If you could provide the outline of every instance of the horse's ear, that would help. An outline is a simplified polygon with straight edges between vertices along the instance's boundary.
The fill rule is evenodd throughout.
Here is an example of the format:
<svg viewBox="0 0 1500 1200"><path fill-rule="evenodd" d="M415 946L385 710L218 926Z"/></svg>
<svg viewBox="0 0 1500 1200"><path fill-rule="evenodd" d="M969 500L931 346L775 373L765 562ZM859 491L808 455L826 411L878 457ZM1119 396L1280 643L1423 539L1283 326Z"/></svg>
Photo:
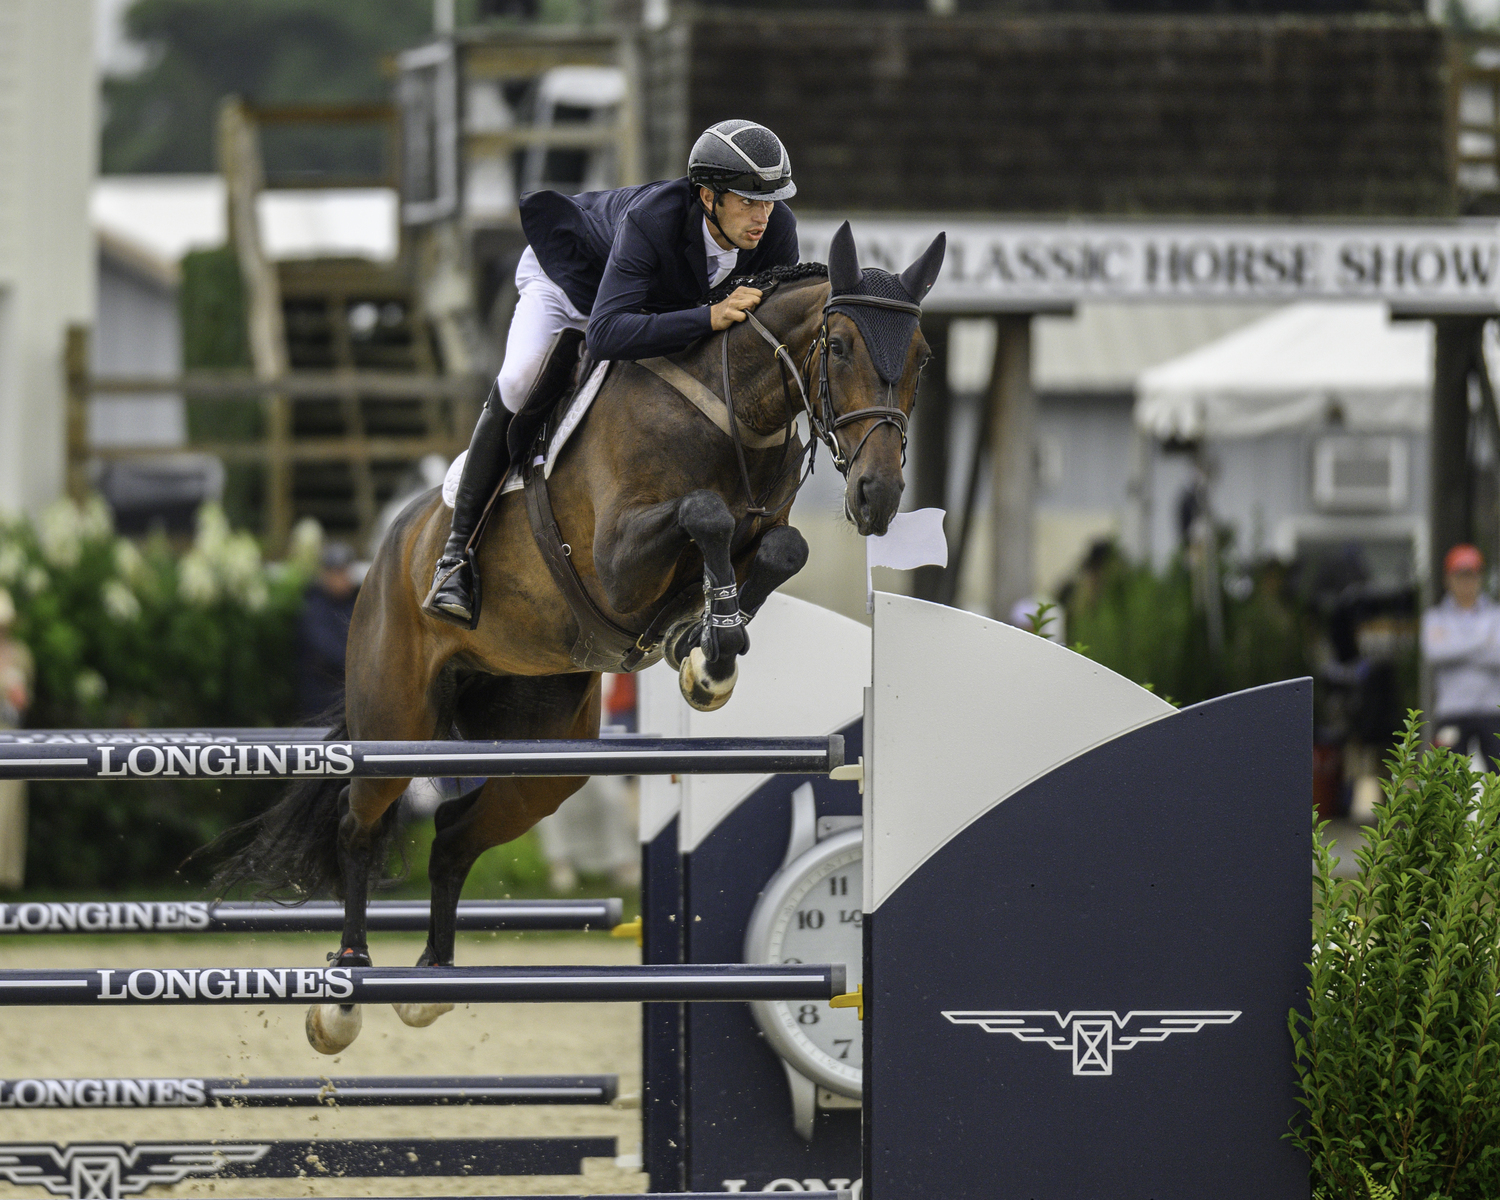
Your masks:
<svg viewBox="0 0 1500 1200"><path fill-rule="evenodd" d="M858 291L861 283L861 273L850 223L846 220L835 233L830 244L828 267L832 295L850 294Z"/></svg>
<svg viewBox="0 0 1500 1200"><path fill-rule="evenodd" d="M937 279L945 256L946 242L946 232L940 232L924 253L905 270L900 277L902 286L915 302L920 303Z"/></svg>

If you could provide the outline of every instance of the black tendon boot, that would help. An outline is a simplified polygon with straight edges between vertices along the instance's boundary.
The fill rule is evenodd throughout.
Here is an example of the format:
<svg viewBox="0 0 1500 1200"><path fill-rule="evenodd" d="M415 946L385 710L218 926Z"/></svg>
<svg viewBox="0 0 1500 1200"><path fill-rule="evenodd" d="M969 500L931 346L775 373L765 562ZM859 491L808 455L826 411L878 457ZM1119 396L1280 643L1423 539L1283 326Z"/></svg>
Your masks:
<svg viewBox="0 0 1500 1200"><path fill-rule="evenodd" d="M469 545L486 504L511 464L506 435L512 416L493 393L480 415L473 434L455 500L450 534L436 566L433 585L422 605L423 611L438 619L472 629L478 625L480 601L476 564L478 547Z"/></svg>

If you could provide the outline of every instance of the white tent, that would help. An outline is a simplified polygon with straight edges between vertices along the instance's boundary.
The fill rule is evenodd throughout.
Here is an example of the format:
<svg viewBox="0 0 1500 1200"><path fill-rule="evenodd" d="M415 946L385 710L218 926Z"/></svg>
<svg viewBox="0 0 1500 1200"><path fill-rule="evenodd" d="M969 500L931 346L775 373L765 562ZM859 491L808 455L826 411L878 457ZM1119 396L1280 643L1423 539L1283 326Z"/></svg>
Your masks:
<svg viewBox="0 0 1500 1200"><path fill-rule="evenodd" d="M1349 430L1423 430L1427 427L1433 358L1431 325L1428 321L1391 322L1383 303L1300 303L1287 306L1212 343L1146 371L1138 377L1135 423L1158 438L1248 438L1278 431L1336 425Z"/></svg>

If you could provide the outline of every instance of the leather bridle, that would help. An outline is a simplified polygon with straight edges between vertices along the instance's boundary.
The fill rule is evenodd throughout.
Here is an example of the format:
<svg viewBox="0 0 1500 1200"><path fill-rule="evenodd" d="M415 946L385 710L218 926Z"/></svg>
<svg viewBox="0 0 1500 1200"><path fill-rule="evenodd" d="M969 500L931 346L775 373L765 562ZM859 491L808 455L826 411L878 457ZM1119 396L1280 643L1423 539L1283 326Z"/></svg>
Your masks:
<svg viewBox="0 0 1500 1200"><path fill-rule="evenodd" d="M875 430L886 424L896 427L900 437L903 465L906 459L909 417L895 401L894 382L887 384L886 403L839 413L834 408L829 370L829 316L836 306L860 305L890 309L921 317L919 304L860 294L832 295L823 307L821 324L799 370L786 345L752 313L746 313L749 325L771 346L780 370L787 413L785 446L789 442L798 411L789 384L794 383L812 433L826 446L836 469L845 477ZM750 506L749 515L772 516L765 506L788 472L784 450L782 466L764 495L757 499L751 486L733 403L726 331L722 351L722 376L730 430ZM851 454L845 456L837 434L842 427L863 421L871 422ZM818 403L815 407L804 379L810 377L813 353L819 353ZM812 469L815 443L809 443L807 472L798 480L798 490Z"/></svg>
<svg viewBox="0 0 1500 1200"><path fill-rule="evenodd" d="M837 306L858 305L896 310L920 318L921 307L914 303L861 294L830 295L823 309L823 317L816 345L820 355L819 401L823 421L815 424L815 431L828 447L836 468L846 476L870 436L883 424L895 425L901 438L902 461L904 466L908 439L908 416L894 402L894 381L887 384L887 404L867 407L841 414L835 412L832 401L828 359L829 353L828 322L830 312ZM872 421L847 461L843 456L835 434L839 428L862 420ZM812 347L807 358L810 363Z"/></svg>

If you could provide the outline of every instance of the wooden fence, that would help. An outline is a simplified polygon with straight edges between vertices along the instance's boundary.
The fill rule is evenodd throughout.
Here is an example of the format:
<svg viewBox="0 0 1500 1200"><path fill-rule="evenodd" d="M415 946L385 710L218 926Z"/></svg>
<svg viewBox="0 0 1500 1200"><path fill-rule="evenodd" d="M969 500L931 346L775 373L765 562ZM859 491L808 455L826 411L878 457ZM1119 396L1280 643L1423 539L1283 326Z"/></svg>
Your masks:
<svg viewBox="0 0 1500 1200"><path fill-rule="evenodd" d="M69 328L65 356L66 381L67 479L70 494L79 499L89 490L91 462L158 458L182 452L214 455L226 463L261 463L264 473L264 504L262 528L268 553L281 553L298 515L294 492L294 466L300 462L349 463L355 476L368 476L371 462L415 461L433 453L453 457L466 448L484 393L485 381L475 377L370 370L289 371L272 378L259 378L247 371L189 371L173 376L94 375L89 366L89 330L81 325ZM178 446L95 446L89 435L89 405L131 399L144 395L172 395L192 400L258 405L263 415L261 436L235 440L188 439ZM419 435L370 435L358 417L359 401L376 399L421 400L427 429ZM294 406L304 400L338 401L348 417L345 434L337 436L295 436ZM367 495L356 504L362 537L375 517L375 498Z"/></svg>

